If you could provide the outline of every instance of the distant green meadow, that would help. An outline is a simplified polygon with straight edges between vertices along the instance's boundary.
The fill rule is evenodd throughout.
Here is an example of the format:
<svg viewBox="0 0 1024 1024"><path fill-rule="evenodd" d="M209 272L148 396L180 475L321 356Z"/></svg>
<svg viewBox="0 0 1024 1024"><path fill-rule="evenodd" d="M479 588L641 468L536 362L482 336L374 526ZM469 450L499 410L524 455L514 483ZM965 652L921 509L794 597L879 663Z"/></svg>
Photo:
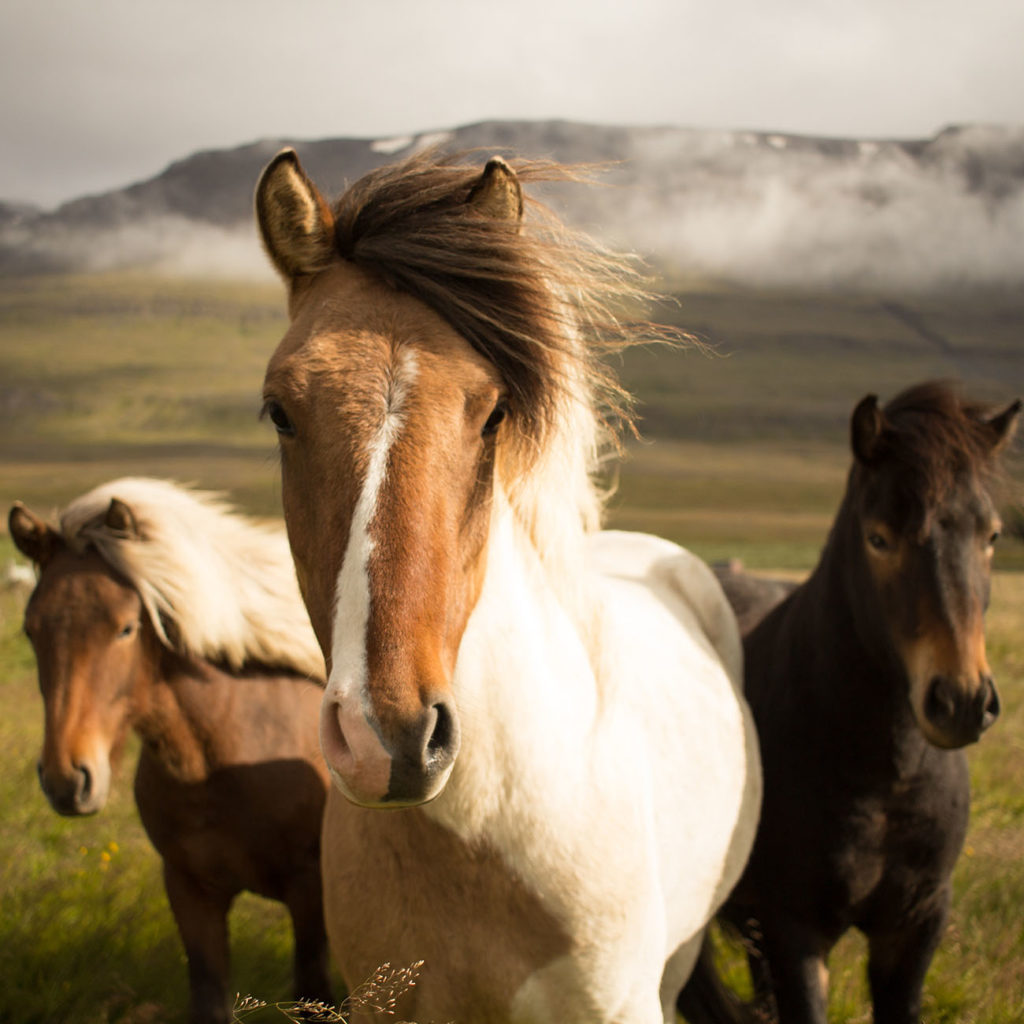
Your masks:
<svg viewBox="0 0 1024 1024"><path fill-rule="evenodd" d="M971 395L1002 402L1024 393L1024 299L1005 295L920 298L899 304L870 297L733 293L693 289L657 312L696 333L708 347L677 351L655 346L626 354L620 375L636 396L640 438L626 440L623 459L609 470L609 526L655 532L685 544L710 561L738 558L753 569L801 575L814 565L840 497L848 464L846 424L852 406L868 391L886 399L907 383L932 377L961 378ZM46 515L95 484L127 474L164 476L218 490L255 515L280 514L274 430L258 420L263 367L286 326L283 289L275 283L199 282L121 274L0 279L0 506L19 499ZM187 991L184 958L163 892L158 860L137 822L130 787L136 747L129 743L109 807L87 820L60 819L47 805L34 775L43 727L33 659L20 627L25 591L0 582L0 1012L3 1024L156 1024L183 1021ZM926 984L927 1021L1007 1024L1024 1019L1024 669L1024 544L1012 535L1000 543L989 625L989 652L1003 700L1003 716L970 755L974 795L972 826L957 872L954 917ZM271 1002L290 996L290 937L284 909L256 897L240 897L232 916L233 988ZM850 935L832 958L832 1021L869 1021L860 937ZM1008 521L1020 503L1024 470L1019 443L1011 454L1005 500ZM738 950L724 942L723 965L738 986L745 984ZM0 529L0 577L19 559ZM284 1020L269 1009L246 1021Z"/></svg>

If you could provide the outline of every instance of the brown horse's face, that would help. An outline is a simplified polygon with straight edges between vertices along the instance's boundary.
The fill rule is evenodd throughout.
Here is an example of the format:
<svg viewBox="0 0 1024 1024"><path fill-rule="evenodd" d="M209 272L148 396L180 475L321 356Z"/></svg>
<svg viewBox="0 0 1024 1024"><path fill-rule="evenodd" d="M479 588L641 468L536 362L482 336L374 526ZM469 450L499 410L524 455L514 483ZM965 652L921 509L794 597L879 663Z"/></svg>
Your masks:
<svg viewBox="0 0 1024 1024"><path fill-rule="evenodd" d="M34 649L45 713L44 741L38 769L41 786L55 810L66 815L85 815L101 810L108 797L112 762L116 760L132 717L134 696L146 663L142 625L144 612L137 592L120 581L94 551L79 556L54 537L41 567L40 578L26 608L25 629Z"/></svg>
<svg viewBox="0 0 1024 1024"><path fill-rule="evenodd" d="M858 460L851 478L860 543L877 604L890 630L892 642L907 674L911 707L919 728L932 745L953 749L974 742L995 722L1001 706L986 656L984 616L989 600L992 554L1001 526L995 507L975 467L967 464L940 496L924 499L919 483L929 477L929 467L886 455L884 445L868 451L864 443L872 428L858 432L855 413L854 437ZM993 431L993 446L999 441Z"/></svg>
<svg viewBox="0 0 1024 1024"><path fill-rule="evenodd" d="M291 328L270 362L265 383L266 411L280 434L283 509L302 591L330 673L321 718L321 746L334 780L350 799L366 806L415 804L433 798L446 782L459 747L459 718L451 687L460 640L481 586L489 521L496 433L503 414L502 387L493 368L431 310L351 266L339 264L323 272L293 295Z"/></svg>
<svg viewBox="0 0 1024 1024"><path fill-rule="evenodd" d="M256 205L264 245L289 287L290 329L269 363L264 389L265 413L279 431L285 519L302 593L330 673L321 713L321 747L334 782L350 800L369 807L416 805L437 797L450 776L460 745L459 713L452 690L456 661L466 625L481 591L485 568L496 451L507 404L500 374L430 307L335 254L333 213L289 151L270 163L257 188ZM515 174L500 160L492 160L465 199L467 213L514 232L522 211L522 195Z"/></svg>

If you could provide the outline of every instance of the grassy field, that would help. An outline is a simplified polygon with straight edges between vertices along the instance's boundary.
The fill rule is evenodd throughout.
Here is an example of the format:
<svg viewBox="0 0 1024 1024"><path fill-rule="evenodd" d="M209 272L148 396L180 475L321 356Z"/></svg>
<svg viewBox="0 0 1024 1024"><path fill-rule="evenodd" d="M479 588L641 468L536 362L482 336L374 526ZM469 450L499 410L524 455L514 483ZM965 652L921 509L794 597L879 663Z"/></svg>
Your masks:
<svg viewBox="0 0 1024 1024"><path fill-rule="evenodd" d="M664 311L712 344L714 354L647 349L628 354L621 367L624 380L637 393L644 440L629 444L610 511L610 525L651 530L685 543L708 559L740 557L753 568L805 571L813 564L839 498L847 466L846 423L851 407L867 391L887 397L911 381L937 376L962 378L972 395L1004 401L1024 392L1024 360L1020 356L1024 301L1004 296L950 296L901 304L868 298L692 292ZM257 420L263 367L285 324L279 286L169 281L125 275L0 280L0 507L20 498L44 514L97 483L127 473L167 476L228 492L242 507L262 515L279 509L273 430ZM15 1024L157 1024L184 1020L184 961L162 891L158 863L137 822L129 790L135 750L128 749L111 806L86 820L64 820L50 811L34 777L43 721L30 650L20 631L22 591L0 589L0 943L0 1022ZM1000 548L990 620L990 654L1003 695L1004 717L971 755L974 802L971 833L957 872L955 915L928 982L928 1021L1006 1024L1024 1019L1024 581L1024 544L1009 538ZM233 912L234 988L272 1001L288 994L289 932L281 909L254 897L244 897ZM851 936L833 959L833 1021L867 1021L859 942ZM1011 459L1012 496L1019 500L1024 475L1019 454ZM14 557L8 540L0 535L0 570Z"/></svg>

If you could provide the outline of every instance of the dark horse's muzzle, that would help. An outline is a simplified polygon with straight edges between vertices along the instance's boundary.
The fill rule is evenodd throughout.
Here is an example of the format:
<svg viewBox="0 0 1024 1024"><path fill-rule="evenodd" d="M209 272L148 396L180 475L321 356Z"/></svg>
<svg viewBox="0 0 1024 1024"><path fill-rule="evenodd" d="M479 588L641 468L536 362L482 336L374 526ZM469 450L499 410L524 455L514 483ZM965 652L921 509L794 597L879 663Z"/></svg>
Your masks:
<svg viewBox="0 0 1024 1024"><path fill-rule="evenodd" d="M993 725L1001 711L997 688L992 677L986 674L982 676L977 687L966 689L959 680L947 675L937 675L932 678L924 701L924 712L929 725L928 738L937 746L951 749L961 747L977 741L983 732Z"/></svg>

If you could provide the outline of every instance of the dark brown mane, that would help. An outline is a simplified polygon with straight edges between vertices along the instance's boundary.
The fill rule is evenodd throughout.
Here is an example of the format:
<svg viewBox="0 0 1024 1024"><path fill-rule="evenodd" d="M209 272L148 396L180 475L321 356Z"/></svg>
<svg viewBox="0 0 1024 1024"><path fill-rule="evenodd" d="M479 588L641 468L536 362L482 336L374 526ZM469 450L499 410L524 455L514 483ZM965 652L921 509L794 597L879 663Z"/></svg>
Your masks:
<svg viewBox="0 0 1024 1024"><path fill-rule="evenodd" d="M986 484L992 483L997 473L993 434L988 422L994 410L982 404L965 400L954 384L942 381L932 381L910 387L893 398L884 408L883 457L897 463L906 482L916 490L920 499L926 506L936 504L952 491L964 476L976 475Z"/></svg>
<svg viewBox="0 0 1024 1024"><path fill-rule="evenodd" d="M624 304L646 299L630 258L611 253L560 224L541 204L528 199L529 214L520 229L477 213L467 201L480 169L466 162L466 153L443 156L428 150L401 163L368 173L342 194L334 209L337 254L375 273L429 305L498 368L507 387L512 410L526 436L541 438L554 420L561 397L588 388L604 415L624 416L629 400L601 361L601 355L636 342L668 337L672 332L646 325L626 325L616 317ZM580 170L548 162L514 161L512 165L521 183L583 180Z"/></svg>

